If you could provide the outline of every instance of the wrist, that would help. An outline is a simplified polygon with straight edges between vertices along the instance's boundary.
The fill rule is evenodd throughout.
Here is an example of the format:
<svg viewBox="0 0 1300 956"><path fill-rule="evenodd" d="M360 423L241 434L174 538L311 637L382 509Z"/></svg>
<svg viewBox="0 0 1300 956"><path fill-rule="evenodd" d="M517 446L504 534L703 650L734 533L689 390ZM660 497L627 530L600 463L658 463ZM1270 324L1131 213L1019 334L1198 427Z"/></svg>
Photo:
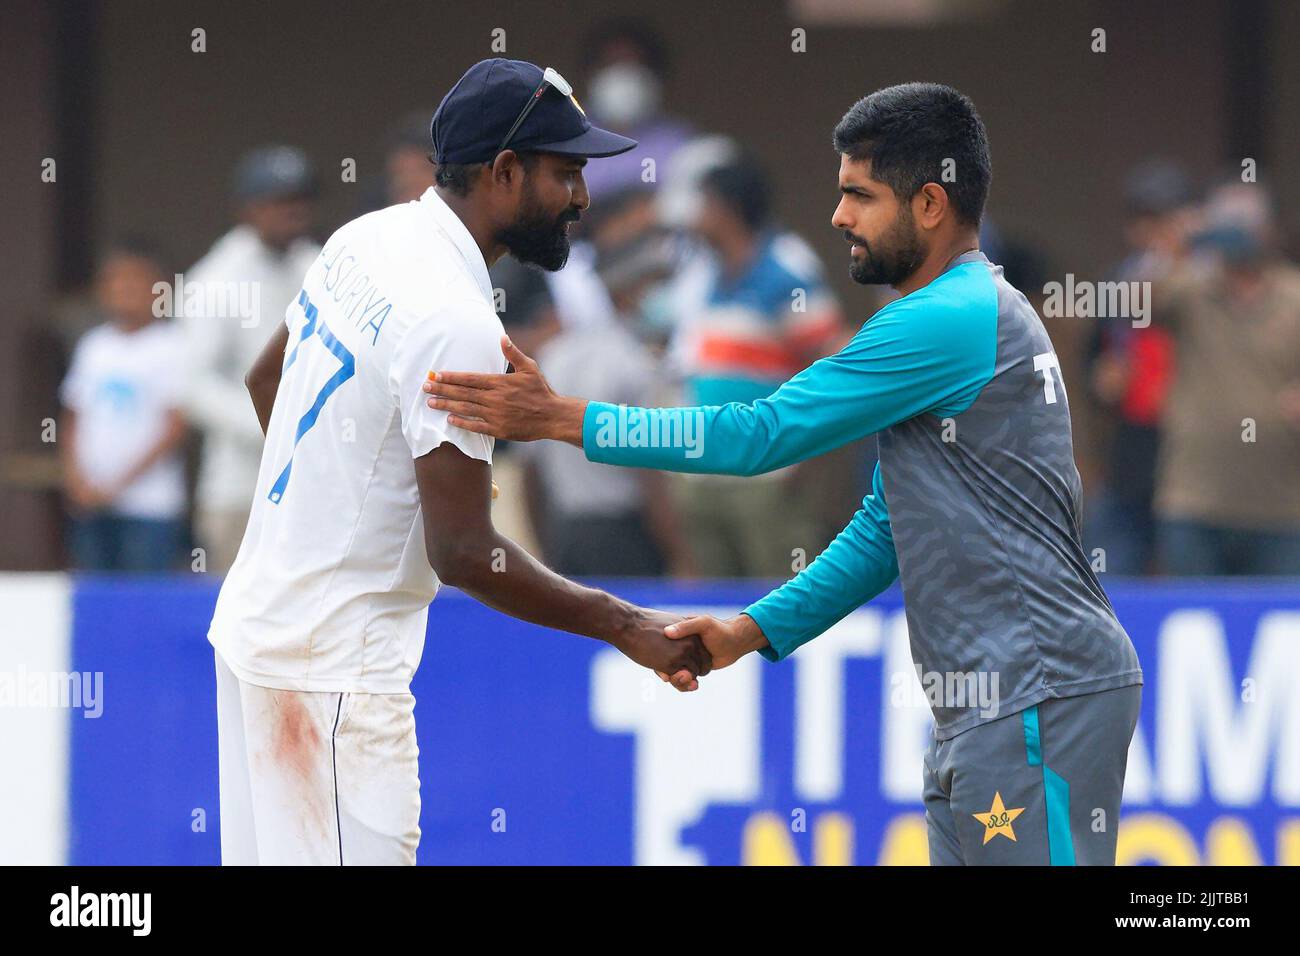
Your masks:
<svg viewBox="0 0 1300 956"><path fill-rule="evenodd" d="M598 636L617 649L622 650L627 646L633 634L635 634L643 623L643 619L640 608L625 601L611 596L611 605L607 625Z"/></svg>
<svg viewBox="0 0 1300 956"><path fill-rule="evenodd" d="M747 614L742 613L728 622L734 630L746 654L755 651L770 647L770 643L757 622Z"/></svg>
<svg viewBox="0 0 1300 956"><path fill-rule="evenodd" d="M549 437L555 440L566 442L579 448L583 448L583 437L585 414L589 403L587 399L557 396L556 413L553 417L554 431Z"/></svg>

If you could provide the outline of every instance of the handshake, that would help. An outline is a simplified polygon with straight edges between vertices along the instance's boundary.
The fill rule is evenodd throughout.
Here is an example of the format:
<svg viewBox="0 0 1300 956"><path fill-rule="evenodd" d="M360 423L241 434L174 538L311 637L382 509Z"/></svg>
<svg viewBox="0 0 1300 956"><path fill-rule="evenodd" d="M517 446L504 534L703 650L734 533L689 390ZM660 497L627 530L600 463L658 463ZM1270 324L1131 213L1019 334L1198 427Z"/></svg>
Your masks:
<svg viewBox="0 0 1300 956"><path fill-rule="evenodd" d="M698 679L713 670L729 666L747 653L769 646L766 638L755 621L744 613L725 621L706 615L682 617L661 611L635 608L631 623L609 642L633 661L654 670L663 681L670 683L680 692L698 690Z"/></svg>

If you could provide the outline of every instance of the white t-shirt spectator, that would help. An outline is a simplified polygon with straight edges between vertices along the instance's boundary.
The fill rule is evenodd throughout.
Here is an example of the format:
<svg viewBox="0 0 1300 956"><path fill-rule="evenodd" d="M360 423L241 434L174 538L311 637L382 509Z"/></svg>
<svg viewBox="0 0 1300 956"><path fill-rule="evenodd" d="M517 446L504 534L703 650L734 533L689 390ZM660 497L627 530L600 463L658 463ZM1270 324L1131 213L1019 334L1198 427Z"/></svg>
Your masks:
<svg viewBox="0 0 1300 956"><path fill-rule="evenodd" d="M94 328L79 341L60 393L62 404L77 414L75 460L89 482L99 487L114 483L141 460L157 442L165 431L168 412L181 407L185 351L183 334L170 321L156 321L131 333L109 323ZM147 519L177 518L185 508L184 462L177 452L162 458L130 484L109 507L118 514Z"/></svg>
<svg viewBox="0 0 1300 956"><path fill-rule="evenodd" d="M547 342L536 357L552 387L561 393L586 395L617 404L640 406L654 404L653 391L657 378L657 363L647 349L615 318L596 328L567 329ZM645 503L639 477L634 470L590 462L582 450L561 442L542 441L522 445L525 454L536 464L556 519L603 517L622 517L639 512Z"/></svg>

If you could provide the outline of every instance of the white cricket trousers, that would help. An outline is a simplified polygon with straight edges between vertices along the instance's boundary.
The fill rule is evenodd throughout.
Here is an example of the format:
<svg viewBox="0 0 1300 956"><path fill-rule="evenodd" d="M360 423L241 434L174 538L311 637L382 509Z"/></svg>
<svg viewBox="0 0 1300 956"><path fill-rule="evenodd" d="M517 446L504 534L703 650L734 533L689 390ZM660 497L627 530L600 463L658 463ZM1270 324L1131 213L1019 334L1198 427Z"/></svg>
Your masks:
<svg viewBox="0 0 1300 956"><path fill-rule="evenodd" d="M418 758L413 695L289 691L253 685L239 679L215 653L218 708L221 848L223 865L414 865L420 836Z"/></svg>

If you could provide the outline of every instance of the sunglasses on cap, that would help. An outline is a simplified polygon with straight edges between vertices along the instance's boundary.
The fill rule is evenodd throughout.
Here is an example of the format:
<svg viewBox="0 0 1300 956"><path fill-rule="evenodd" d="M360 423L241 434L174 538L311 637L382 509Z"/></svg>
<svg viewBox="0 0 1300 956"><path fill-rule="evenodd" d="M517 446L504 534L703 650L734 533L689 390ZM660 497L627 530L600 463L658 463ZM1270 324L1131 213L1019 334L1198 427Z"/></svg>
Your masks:
<svg viewBox="0 0 1300 956"><path fill-rule="evenodd" d="M570 99L574 106L585 116L585 112L573 97L573 86L553 68L547 67L544 71L542 80L497 148L497 154L504 150L548 89L554 88L562 95Z"/></svg>

